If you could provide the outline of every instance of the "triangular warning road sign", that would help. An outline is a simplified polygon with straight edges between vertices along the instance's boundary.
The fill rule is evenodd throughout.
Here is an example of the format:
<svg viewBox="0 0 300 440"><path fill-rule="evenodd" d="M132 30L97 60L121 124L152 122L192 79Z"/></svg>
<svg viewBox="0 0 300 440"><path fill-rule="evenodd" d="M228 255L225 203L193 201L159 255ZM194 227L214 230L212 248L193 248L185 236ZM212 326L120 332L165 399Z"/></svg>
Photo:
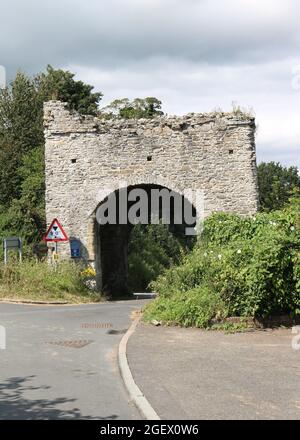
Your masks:
<svg viewBox="0 0 300 440"><path fill-rule="evenodd" d="M68 238L63 228L59 222L58 219L55 218L51 223L44 237L44 240L47 241L59 242L64 241L68 241Z"/></svg>

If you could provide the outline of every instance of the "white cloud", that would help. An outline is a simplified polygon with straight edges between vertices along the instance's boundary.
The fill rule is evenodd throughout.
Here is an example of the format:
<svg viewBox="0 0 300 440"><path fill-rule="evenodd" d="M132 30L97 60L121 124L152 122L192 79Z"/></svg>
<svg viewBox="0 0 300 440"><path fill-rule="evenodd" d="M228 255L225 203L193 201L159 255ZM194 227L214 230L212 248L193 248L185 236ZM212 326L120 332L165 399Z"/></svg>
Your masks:
<svg viewBox="0 0 300 440"><path fill-rule="evenodd" d="M245 107L253 107L256 113L259 126L257 141L259 159L280 160L284 163L300 165L299 153L300 137L300 90L294 87L298 80L292 77L292 72L300 63L300 35L299 31L300 3L296 0L92 0L86 3L81 0L56 0L42 2L38 0L12 0L1 5L0 28L0 64L5 66L9 76L13 76L18 67L33 73L41 70L49 63L57 67L68 67L82 79L94 85L104 93L104 104L117 97L156 96L162 100L165 112L181 114L192 111L207 111L217 107L230 108L233 100Z"/></svg>
<svg viewBox="0 0 300 440"><path fill-rule="evenodd" d="M299 37L298 24L300 6L297 0L160 0L153 1L119 0L91 0L87 3L80 0L53 0L49 2L41 2L37 0L11 0L1 6L0 27L0 54L13 65L28 68L51 62L52 64L70 62L97 66L102 65L113 67L126 66L129 61L144 60L150 57L158 56L220 64L228 61L240 63L265 59L272 59L284 55L286 51L299 49Z"/></svg>
<svg viewBox="0 0 300 440"><path fill-rule="evenodd" d="M183 114L189 112L209 111L219 107L230 111L233 101L247 109L254 109L258 126L257 139L258 160L278 160L283 163L300 166L300 91L292 88L292 67L297 64L297 59L287 59L283 62L270 62L253 65L219 65L200 64L189 62L177 62L166 59L153 59L146 62L132 64L125 68L109 70L83 67L72 65L65 67L77 72L79 77L90 83L95 84L98 90L105 90L105 96L102 104L105 105L115 98L144 96L156 96L164 102L164 111L171 114Z"/></svg>

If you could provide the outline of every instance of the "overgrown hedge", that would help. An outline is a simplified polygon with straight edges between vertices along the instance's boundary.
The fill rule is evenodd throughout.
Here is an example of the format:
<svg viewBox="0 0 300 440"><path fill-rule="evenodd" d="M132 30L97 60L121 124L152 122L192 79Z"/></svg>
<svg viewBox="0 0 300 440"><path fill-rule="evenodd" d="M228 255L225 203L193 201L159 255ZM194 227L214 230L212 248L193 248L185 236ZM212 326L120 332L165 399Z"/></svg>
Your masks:
<svg viewBox="0 0 300 440"><path fill-rule="evenodd" d="M192 252L185 257L181 265L172 267L150 285L160 296L146 308L145 319L156 319L185 326L207 327L215 319L222 319L228 316L241 316L262 317L287 313L300 314L300 204L298 199L289 208L267 214L263 212L251 218L242 218L236 215L216 213L205 221L203 234Z"/></svg>
<svg viewBox="0 0 300 440"><path fill-rule="evenodd" d="M181 240L169 231L169 227L163 224L153 225L144 225L138 224L132 229L129 245L128 261L129 269L128 283L130 292L142 292L150 289L149 283L154 280L167 268L174 264L179 263L181 257L185 252L187 248L185 243L181 242Z"/></svg>

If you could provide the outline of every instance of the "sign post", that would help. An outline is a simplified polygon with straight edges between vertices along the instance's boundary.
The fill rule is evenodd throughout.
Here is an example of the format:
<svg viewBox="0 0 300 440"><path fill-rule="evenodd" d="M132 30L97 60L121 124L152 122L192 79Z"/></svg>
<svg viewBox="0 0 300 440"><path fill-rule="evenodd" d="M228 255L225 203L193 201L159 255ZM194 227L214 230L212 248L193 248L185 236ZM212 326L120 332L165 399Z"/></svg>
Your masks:
<svg viewBox="0 0 300 440"><path fill-rule="evenodd" d="M64 242L69 240L67 235L64 230L57 218L55 218L51 223L43 239L47 242L54 242L55 244L55 250L53 254L53 259L55 264L57 263L58 257L58 242Z"/></svg>

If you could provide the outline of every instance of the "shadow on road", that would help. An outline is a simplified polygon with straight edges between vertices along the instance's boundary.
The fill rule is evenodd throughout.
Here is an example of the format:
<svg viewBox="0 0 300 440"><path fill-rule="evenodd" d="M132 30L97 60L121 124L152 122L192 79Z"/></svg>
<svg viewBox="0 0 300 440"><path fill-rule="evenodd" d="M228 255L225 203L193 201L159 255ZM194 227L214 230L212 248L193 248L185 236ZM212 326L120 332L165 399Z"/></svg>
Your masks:
<svg viewBox="0 0 300 440"><path fill-rule="evenodd" d="M61 409L60 406L65 404L69 404L77 400L63 397L52 399L30 399L24 396L34 391L47 390L52 388L49 386L34 386L29 384L35 377L33 374L32 376L22 377L12 377L0 384L0 419L5 420L23 420L42 419L46 420L50 419L54 420L65 419L86 419L109 420L114 420L118 418L117 414L106 417L95 417L83 416L78 408L75 407L71 409Z"/></svg>

